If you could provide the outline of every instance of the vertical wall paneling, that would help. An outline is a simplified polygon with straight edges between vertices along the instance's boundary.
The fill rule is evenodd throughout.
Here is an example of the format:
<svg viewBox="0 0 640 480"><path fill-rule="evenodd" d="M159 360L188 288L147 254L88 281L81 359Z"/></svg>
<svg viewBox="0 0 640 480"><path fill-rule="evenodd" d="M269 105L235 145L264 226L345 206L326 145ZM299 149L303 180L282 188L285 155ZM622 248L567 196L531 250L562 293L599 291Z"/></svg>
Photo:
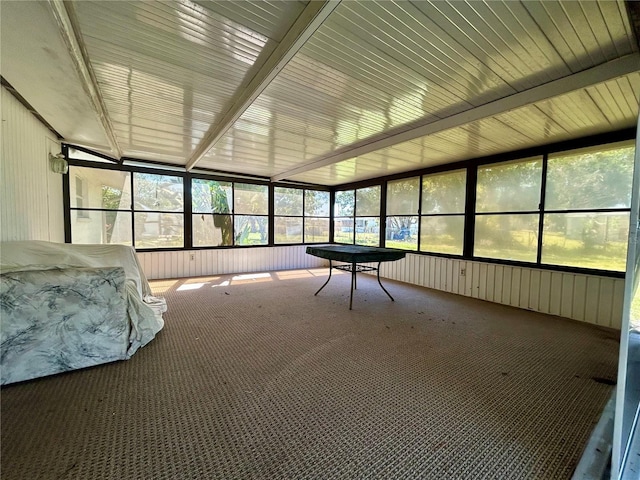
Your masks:
<svg viewBox="0 0 640 480"><path fill-rule="evenodd" d="M585 321L589 323L597 323L597 316L598 312L600 279L596 277L587 277L585 308Z"/></svg>
<svg viewBox="0 0 640 480"><path fill-rule="evenodd" d="M620 328L624 285L624 279L558 272L436 257L408 253L405 259L395 262L386 262L381 265L380 273L381 277L490 301L610 327ZM163 252L138 252L145 273L149 279L172 278L293 269L327 267L328 262L305 253L305 246L293 246Z"/></svg>
<svg viewBox="0 0 640 480"><path fill-rule="evenodd" d="M530 300L531 284L530 280L531 278L531 269L521 269L521 273L520 292L519 302L518 307L528 309L530 304Z"/></svg>
<svg viewBox="0 0 640 480"><path fill-rule="evenodd" d="M587 277L583 275L576 275L574 279L573 288L572 311L572 317L578 320L585 321L585 304L584 300L586 297L586 291Z"/></svg>
<svg viewBox="0 0 640 480"><path fill-rule="evenodd" d="M597 320L598 325L611 326L611 316L613 308L613 304L612 303L614 287L613 282L600 281L600 286L598 307Z"/></svg>
<svg viewBox="0 0 640 480"><path fill-rule="evenodd" d="M501 303L505 304L510 305L511 297L511 291L512 279L513 267L505 266L503 270L502 293L502 299Z"/></svg>
<svg viewBox="0 0 640 480"><path fill-rule="evenodd" d="M562 295L559 315L566 317L570 316L573 309L574 289L575 279L576 275L568 274L562 274Z"/></svg>
<svg viewBox="0 0 640 480"><path fill-rule="evenodd" d="M561 302L563 293L562 290L562 278L563 274L559 272L552 272L551 276L549 298L549 313L556 315L560 315L561 307Z"/></svg>
<svg viewBox="0 0 640 480"><path fill-rule="evenodd" d="M551 276L551 272L547 271L542 271L540 275L539 298L539 311L550 312Z"/></svg>
<svg viewBox="0 0 640 480"><path fill-rule="evenodd" d="M381 264L381 277L402 281L431 288L512 306L620 329L624 284L623 279L551 271L528 268L426 256L408 253L404 260Z"/></svg>
<svg viewBox="0 0 640 480"><path fill-rule="evenodd" d="M520 287L522 271L522 268L512 268L512 279L510 291L510 305L515 306L520 306Z"/></svg>
<svg viewBox="0 0 640 480"><path fill-rule="evenodd" d="M471 296L475 298L479 298L480 282L480 264L473 264L472 269L471 282L472 280L471 289Z"/></svg>
<svg viewBox="0 0 640 480"><path fill-rule="evenodd" d="M58 154L61 150L60 144L52 133L43 125L10 93L2 86L1 91L2 117L2 137L0 170L0 223L2 227L0 231L0 239L4 241L19 240L42 240L64 242L62 176L49 170L49 153Z"/></svg>
<svg viewBox="0 0 640 480"><path fill-rule="evenodd" d="M305 268L316 268L329 265L326 261L306 254L304 246L291 246L287 247L275 247L210 250L178 251L164 252L160 251L148 252L137 252L147 279L178 278L204 276L234 273L249 273L253 272Z"/></svg>
<svg viewBox="0 0 640 480"><path fill-rule="evenodd" d="M487 264L487 276L486 295L485 299L489 301L495 301L495 274L496 264Z"/></svg>
<svg viewBox="0 0 640 480"><path fill-rule="evenodd" d="M613 295L612 316L612 327L620 326L622 322L623 302L621 301L619 302L615 300L619 298L624 298L624 293L625 281L622 279L614 279Z"/></svg>

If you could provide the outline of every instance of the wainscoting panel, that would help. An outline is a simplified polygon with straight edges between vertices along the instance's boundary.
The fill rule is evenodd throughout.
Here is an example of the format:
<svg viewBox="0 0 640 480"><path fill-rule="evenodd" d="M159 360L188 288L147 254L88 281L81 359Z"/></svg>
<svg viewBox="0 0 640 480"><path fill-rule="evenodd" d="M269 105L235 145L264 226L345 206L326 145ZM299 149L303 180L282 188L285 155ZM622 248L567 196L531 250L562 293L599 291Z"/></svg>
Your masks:
<svg viewBox="0 0 640 480"><path fill-rule="evenodd" d="M383 277L520 308L556 315L590 323L619 329L621 325L624 279L535 269L412 254L407 254L405 259L395 262L382 263L380 275Z"/></svg>
<svg viewBox="0 0 640 480"><path fill-rule="evenodd" d="M624 279L551 271L413 254L408 253L404 260L383 263L379 272L382 277L461 295L619 329L621 325ZM328 265L327 261L306 254L306 246L273 247L137 253L144 271L149 279L193 277L222 274L323 267Z"/></svg>
<svg viewBox="0 0 640 480"><path fill-rule="evenodd" d="M285 270L303 268L315 268L329 265L325 260L306 254L306 246L283 246L278 247L194 250L190 251L152 252L141 252L137 254L147 278L152 279L178 278L237 273L244 273L274 270Z"/></svg>

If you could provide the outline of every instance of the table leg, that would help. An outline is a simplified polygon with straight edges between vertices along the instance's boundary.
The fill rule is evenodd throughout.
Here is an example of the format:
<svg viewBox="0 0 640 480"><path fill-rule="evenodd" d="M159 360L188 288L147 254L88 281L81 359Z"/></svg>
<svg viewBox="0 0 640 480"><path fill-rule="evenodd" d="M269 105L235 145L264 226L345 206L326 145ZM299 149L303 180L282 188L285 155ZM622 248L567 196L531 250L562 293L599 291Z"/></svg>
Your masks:
<svg viewBox="0 0 640 480"><path fill-rule="evenodd" d="M352 276L351 283L350 302L349 309L352 310L353 291L356 286L356 264L352 262Z"/></svg>
<svg viewBox="0 0 640 480"><path fill-rule="evenodd" d="M329 260L330 265L329 266L329 276L327 280L314 295L315 296L326 286L331 278L332 270L332 262L333 261Z"/></svg>
<svg viewBox="0 0 640 480"><path fill-rule="evenodd" d="M394 299L385 288L382 284L380 280L380 266L381 262L379 262L378 265L377 272L377 276L378 282L381 287L384 291L389 297L392 301L396 301Z"/></svg>

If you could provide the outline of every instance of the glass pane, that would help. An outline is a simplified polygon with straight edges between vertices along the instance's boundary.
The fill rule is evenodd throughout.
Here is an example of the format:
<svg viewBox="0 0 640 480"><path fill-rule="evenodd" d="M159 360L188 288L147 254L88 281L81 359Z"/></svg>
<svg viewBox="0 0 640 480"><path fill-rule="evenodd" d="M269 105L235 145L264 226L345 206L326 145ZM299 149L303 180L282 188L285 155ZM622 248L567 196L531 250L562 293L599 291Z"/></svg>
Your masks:
<svg viewBox="0 0 640 480"><path fill-rule="evenodd" d="M155 211L183 211L183 181L182 177L176 176L160 175L141 173L134 173L134 198L136 210Z"/></svg>
<svg viewBox="0 0 640 480"><path fill-rule="evenodd" d="M86 208L131 210L131 188L130 173L119 171L70 166L69 170L70 206L74 208Z"/></svg>
<svg viewBox="0 0 640 480"><path fill-rule="evenodd" d="M459 171L423 176L422 191L422 214L453 213L465 213L466 187L466 170L459 170Z"/></svg>
<svg viewBox="0 0 640 480"><path fill-rule="evenodd" d="M420 179L418 176L414 178L392 181L388 182L387 187L387 215L418 215Z"/></svg>
<svg viewBox="0 0 640 480"><path fill-rule="evenodd" d="M390 248L395 248L407 250L417 250L418 228L418 216L395 216L393 217L387 217L386 226L386 236L385 247Z"/></svg>
<svg viewBox="0 0 640 480"><path fill-rule="evenodd" d="M329 217L330 213L330 192L311 190L305 190L305 197L304 216Z"/></svg>
<svg viewBox="0 0 640 480"><path fill-rule="evenodd" d="M275 187L274 192L274 213L278 215L303 216L303 190L297 189L279 187Z"/></svg>
<svg viewBox="0 0 640 480"><path fill-rule="evenodd" d="M304 239L305 243L329 242L329 218L305 218L304 223Z"/></svg>
<svg viewBox="0 0 640 480"><path fill-rule="evenodd" d="M223 213L221 214L231 213L232 197L233 191L231 182L220 182L211 180L199 179L193 179L192 184L192 208L194 213Z"/></svg>
<svg viewBox="0 0 640 480"><path fill-rule="evenodd" d="M355 210L355 190L349 190L347 191L337 191L335 195L334 216L338 217L349 216L353 215Z"/></svg>
<svg viewBox="0 0 640 480"><path fill-rule="evenodd" d="M193 241L193 246L233 246L233 223L231 215L194 214L192 217Z"/></svg>
<svg viewBox="0 0 640 480"><path fill-rule="evenodd" d="M571 266L606 270L625 271L626 265L626 256L630 213L572 213L570 214L548 214L544 216L542 262L547 264Z"/></svg>
<svg viewBox="0 0 640 480"><path fill-rule="evenodd" d="M354 230L353 225L354 223L353 218L339 218L334 220L334 242L341 243L354 244Z"/></svg>
<svg viewBox="0 0 640 480"><path fill-rule="evenodd" d="M184 247L183 232L183 214L147 212L136 212L134 218L135 248L161 248Z"/></svg>
<svg viewBox="0 0 640 480"><path fill-rule="evenodd" d="M539 214L523 214L521 215L484 215L476 217L475 234L474 256L528 262L535 262L537 258L537 245Z"/></svg>
<svg viewBox="0 0 640 480"><path fill-rule="evenodd" d="M266 245L268 241L268 218L265 216L241 216L235 215L235 245Z"/></svg>
<svg viewBox="0 0 640 480"><path fill-rule="evenodd" d="M422 217L421 222L420 245L420 250L426 252L442 253L458 255L463 255L464 227L464 216L439 216L437 217Z"/></svg>
<svg viewBox="0 0 640 480"><path fill-rule="evenodd" d="M77 244L85 244L89 243L104 244L117 244L132 245L131 213L119 211L103 211L71 210L71 229L72 243Z"/></svg>
<svg viewBox="0 0 640 480"><path fill-rule="evenodd" d="M303 239L303 221L302 217L274 217L275 243L302 243Z"/></svg>
<svg viewBox="0 0 640 480"><path fill-rule="evenodd" d="M356 216L380 216L380 196L381 186L373 186L356 190Z"/></svg>
<svg viewBox="0 0 640 480"><path fill-rule="evenodd" d="M234 213L239 214L255 214L268 215L268 188L266 185L244 184L236 183L234 190Z"/></svg>
<svg viewBox="0 0 640 480"><path fill-rule="evenodd" d="M478 168L476 212L486 212L534 211L539 210L541 185L542 159L530 159L513 162L502 163L489 165Z"/></svg>
<svg viewBox="0 0 640 480"><path fill-rule="evenodd" d="M355 221L355 243L359 245L375 246L379 246L380 228L380 221L379 217L358 217Z"/></svg>
<svg viewBox="0 0 640 480"><path fill-rule="evenodd" d="M621 147L612 149L584 151L560 156L550 156L548 162L545 206L546 210L579 209L622 208L629 208L631 199L631 190L634 156L634 146Z"/></svg>
<svg viewBox="0 0 640 480"><path fill-rule="evenodd" d="M68 155L69 159L86 160L94 162L112 164L117 163L117 159L110 160L91 154L78 150L70 146L68 150Z"/></svg>

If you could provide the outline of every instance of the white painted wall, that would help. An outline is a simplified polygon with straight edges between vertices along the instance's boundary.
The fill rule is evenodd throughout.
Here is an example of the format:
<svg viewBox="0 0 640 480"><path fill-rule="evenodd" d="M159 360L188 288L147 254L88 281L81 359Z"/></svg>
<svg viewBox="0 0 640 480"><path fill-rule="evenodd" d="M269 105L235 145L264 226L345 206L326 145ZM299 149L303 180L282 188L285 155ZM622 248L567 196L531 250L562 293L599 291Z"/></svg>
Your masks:
<svg viewBox="0 0 640 480"><path fill-rule="evenodd" d="M2 126L0 169L0 240L42 240L64 242L62 175L51 172L49 168L48 153L60 153L60 145L55 136L40 122L10 93L2 86L1 100Z"/></svg>

